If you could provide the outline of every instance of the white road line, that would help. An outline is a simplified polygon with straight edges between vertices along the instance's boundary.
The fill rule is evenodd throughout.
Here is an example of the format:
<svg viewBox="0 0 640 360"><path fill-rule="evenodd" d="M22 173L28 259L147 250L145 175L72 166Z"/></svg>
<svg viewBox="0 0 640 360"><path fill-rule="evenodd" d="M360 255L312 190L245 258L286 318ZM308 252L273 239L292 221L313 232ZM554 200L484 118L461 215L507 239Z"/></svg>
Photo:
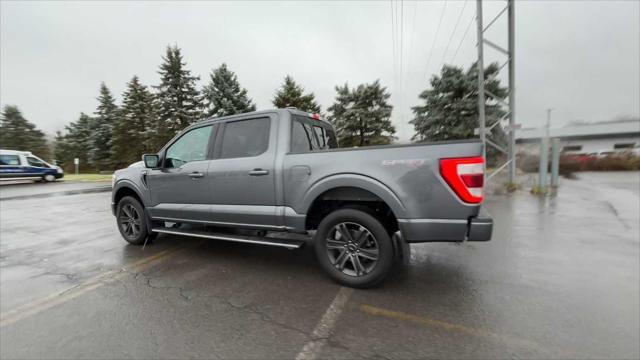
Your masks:
<svg viewBox="0 0 640 360"><path fill-rule="evenodd" d="M311 335L311 339L306 343L295 359L298 360L313 360L317 358L325 344L345 306L349 300L353 292L354 289L342 287L314 329Z"/></svg>

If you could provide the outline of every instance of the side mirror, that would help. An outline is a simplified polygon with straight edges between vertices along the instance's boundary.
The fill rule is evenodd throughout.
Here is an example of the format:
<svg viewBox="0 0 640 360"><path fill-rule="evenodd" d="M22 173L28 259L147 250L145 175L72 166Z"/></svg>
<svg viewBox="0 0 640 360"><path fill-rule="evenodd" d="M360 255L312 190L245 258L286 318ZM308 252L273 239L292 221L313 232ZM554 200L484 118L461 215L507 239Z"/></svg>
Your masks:
<svg viewBox="0 0 640 360"><path fill-rule="evenodd" d="M144 154L142 157L143 162L145 167L148 168L154 169L159 167L159 156L156 154Z"/></svg>

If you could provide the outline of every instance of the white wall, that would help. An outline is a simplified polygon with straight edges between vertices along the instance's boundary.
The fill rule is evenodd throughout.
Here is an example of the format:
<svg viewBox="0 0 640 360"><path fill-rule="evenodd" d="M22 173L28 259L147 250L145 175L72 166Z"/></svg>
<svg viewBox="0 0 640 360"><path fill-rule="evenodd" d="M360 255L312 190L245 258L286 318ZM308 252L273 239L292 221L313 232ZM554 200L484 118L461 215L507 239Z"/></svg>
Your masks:
<svg viewBox="0 0 640 360"><path fill-rule="evenodd" d="M603 138L593 139L567 140L561 140L561 147L572 145L579 145L583 147L578 151L566 151L566 153L593 153L601 151L614 151L614 144L629 143L634 143L636 147L640 147L640 136L630 136L626 137ZM518 152L524 152L534 154L539 154L539 142L528 142L526 143L517 144Z"/></svg>

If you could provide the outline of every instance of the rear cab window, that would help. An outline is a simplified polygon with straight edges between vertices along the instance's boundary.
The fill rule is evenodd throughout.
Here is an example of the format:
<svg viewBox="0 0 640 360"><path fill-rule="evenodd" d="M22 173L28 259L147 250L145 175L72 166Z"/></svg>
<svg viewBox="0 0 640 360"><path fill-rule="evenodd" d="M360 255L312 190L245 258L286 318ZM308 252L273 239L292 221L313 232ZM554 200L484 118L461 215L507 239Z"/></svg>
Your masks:
<svg viewBox="0 0 640 360"><path fill-rule="evenodd" d="M298 115L292 115L291 141L290 150L291 153L302 153L337 148L338 146L334 131L330 125L322 121Z"/></svg>

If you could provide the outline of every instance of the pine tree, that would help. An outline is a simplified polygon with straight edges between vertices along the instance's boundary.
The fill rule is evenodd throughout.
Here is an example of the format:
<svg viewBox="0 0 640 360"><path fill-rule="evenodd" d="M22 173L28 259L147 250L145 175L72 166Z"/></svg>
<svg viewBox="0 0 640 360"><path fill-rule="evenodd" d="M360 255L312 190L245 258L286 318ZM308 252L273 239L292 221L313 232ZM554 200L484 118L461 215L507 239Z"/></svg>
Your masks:
<svg viewBox="0 0 640 360"><path fill-rule="evenodd" d="M221 66L211 72L210 77L210 82L203 90L204 99L206 102L206 115L218 117L248 112L255 111L256 107L247 96L247 90L241 87L234 72L228 70L227 66L224 62Z"/></svg>
<svg viewBox="0 0 640 360"><path fill-rule="evenodd" d="M431 88L423 91L418 97L424 101L424 105L412 107L415 117L409 122L414 125L416 133L411 140L424 141L435 141L444 140L467 139L476 137L473 130L478 127L477 66L474 62L466 72L462 68L448 65L443 66L440 75L434 75L430 81ZM507 89L500 86L500 81L495 77L499 71L498 63L492 63L485 70L485 89L502 100L507 94ZM498 101L488 94L485 98L485 108L486 126L490 127L499 122L505 112ZM496 143L506 143L506 135L502 127L498 123L487 136ZM487 160L491 165L501 155L494 147L487 147Z"/></svg>
<svg viewBox="0 0 640 360"><path fill-rule="evenodd" d="M392 106L387 102L391 95L386 92L386 87L382 87L377 79L373 84L362 84L350 90L347 84L335 87L337 94L334 104L328 108L329 114L329 119L335 126L341 147L361 146L383 144L389 144L394 140L395 128L390 121Z"/></svg>
<svg viewBox="0 0 640 360"><path fill-rule="evenodd" d="M185 69L186 64L183 59L180 49L176 46L169 46L163 59L164 63L160 67L159 73L161 76L161 84L155 87L158 91L156 98L158 102L158 124L155 126L158 132L154 139L157 148L161 147L177 133L189 125L201 119L203 115L202 97L196 88L196 82L200 78L195 76L191 76L191 72Z"/></svg>
<svg viewBox="0 0 640 360"><path fill-rule="evenodd" d="M284 80L284 83L279 90L278 89L272 103L277 108L295 107L299 110L307 112L320 113L321 107L316 103L314 94L312 93L304 94L304 88L296 83L291 76L287 75Z"/></svg>
<svg viewBox="0 0 640 360"><path fill-rule="evenodd" d="M26 119L24 117L18 107L13 105L5 105L0 118L0 148L7 149L29 151L38 156L44 159L49 159L50 155L50 151L44 133Z"/></svg>
<svg viewBox="0 0 640 360"><path fill-rule="evenodd" d="M117 168L128 165L134 162L140 161L141 155L145 153L149 153L154 151L153 145L154 127L156 120L157 113L155 107L153 96L145 86L141 84L138 77L134 76L127 84L127 88L123 95L122 105L116 123L114 124L113 139L113 161Z"/></svg>
<svg viewBox="0 0 640 360"><path fill-rule="evenodd" d="M412 139L420 141L427 140L431 141L474 138L474 129L478 127L477 76L477 67L474 63L465 73L462 68L448 65L443 66L440 75L434 75L430 81L431 88L423 91L419 96L425 103L421 106L412 107L415 117L409 122L414 125L416 132ZM507 93L506 88L500 86L500 81L494 77L498 72L498 65L494 63L485 68L486 90L502 99ZM485 112L488 127L492 125L504 115L502 108L491 96L486 96Z"/></svg>
<svg viewBox="0 0 640 360"><path fill-rule="evenodd" d="M74 168L73 159L78 158L80 162L80 171L95 170L96 166L89 155L90 152L93 147L95 129L97 120L81 112L78 120L65 126L65 134L57 132L55 144L55 157L58 163L68 171L70 171Z"/></svg>
<svg viewBox="0 0 640 360"><path fill-rule="evenodd" d="M70 162L73 158L73 154L71 152L71 144L67 140L66 136L60 131L56 131L56 135L54 139L54 157L56 165L61 167L66 170L70 170L69 168Z"/></svg>
<svg viewBox="0 0 640 360"><path fill-rule="evenodd" d="M118 109L115 103L115 99L103 81L100 86L100 93L97 99L99 104L95 113L95 130L91 138L91 147L89 151L89 156L91 163L95 166L97 170L113 169L112 159L113 133L113 128L118 116Z"/></svg>

